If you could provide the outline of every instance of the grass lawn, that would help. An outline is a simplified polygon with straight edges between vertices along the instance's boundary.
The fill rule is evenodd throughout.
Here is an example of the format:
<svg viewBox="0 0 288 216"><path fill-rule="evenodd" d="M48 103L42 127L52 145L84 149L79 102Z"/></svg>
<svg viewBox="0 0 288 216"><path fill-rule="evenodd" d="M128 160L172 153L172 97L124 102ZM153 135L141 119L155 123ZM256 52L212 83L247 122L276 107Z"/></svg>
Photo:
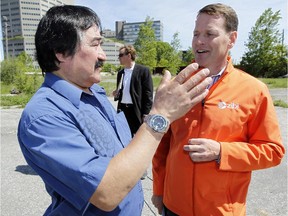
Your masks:
<svg viewBox="0 0 288 216"><path fill-rule="evenodd" d="M15 106L24 107L25 105L30 99L32 95L29 95L22 93L18 95L10 95L10 91L14 88L15 88L14 84L6 85L5 85L1 83L1 107L6 108L4 107L10 108L8 107ZM106 90L107 96L112 96L112 91L115 90L116 86L116 75L105 75L107 76L102 76L102 79L99 85L100 85ZM268 78L259 78L260 80L266 84L267 84L268 88L286 88L287 90L288 78L274 78L276 79ZM160 75L154 75L152 76L154 88L155 91L157 89L160 83L162 76ZM284 101L280 100L275 100L273 105L288 108L288 104ZM36 85L40 85L40 82L39 84Z"/></svg>

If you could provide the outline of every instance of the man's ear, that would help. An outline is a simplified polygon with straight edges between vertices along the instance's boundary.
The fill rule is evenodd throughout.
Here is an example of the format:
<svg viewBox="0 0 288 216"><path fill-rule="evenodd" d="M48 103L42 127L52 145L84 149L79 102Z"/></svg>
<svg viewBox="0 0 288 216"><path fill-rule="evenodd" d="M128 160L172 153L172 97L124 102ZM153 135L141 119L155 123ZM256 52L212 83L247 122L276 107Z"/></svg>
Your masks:
<svg viewBox="0 0 288 216"><path fill-rule="evenodd" d="M60 53L55 53L56 57L57 58L59 62L65 62L66 58L64 54Z"/></svg>
<svg viewBox="0 0 288 216"><path fill-rule="evenodd" d="M230 41L229 46L228 44L229 49L233 48L234 45L237 39L237 31L233 31L231 32L229 37Z"/></svg>

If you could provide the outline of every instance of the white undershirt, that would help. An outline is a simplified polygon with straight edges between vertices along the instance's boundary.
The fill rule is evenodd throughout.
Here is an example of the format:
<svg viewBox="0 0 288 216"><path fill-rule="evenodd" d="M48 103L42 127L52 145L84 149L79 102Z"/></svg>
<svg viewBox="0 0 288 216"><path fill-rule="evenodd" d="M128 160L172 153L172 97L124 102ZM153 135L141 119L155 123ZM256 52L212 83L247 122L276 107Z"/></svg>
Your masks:
<svg viewBox="0 0 288 216"><path fill-rule="evenodd" d="M124 68L124 72L123 85L123 93L121 103L128 104L133 104L132 99L130 93L130 88L132 73L135 65L134 61L131 68Z"/></svg>

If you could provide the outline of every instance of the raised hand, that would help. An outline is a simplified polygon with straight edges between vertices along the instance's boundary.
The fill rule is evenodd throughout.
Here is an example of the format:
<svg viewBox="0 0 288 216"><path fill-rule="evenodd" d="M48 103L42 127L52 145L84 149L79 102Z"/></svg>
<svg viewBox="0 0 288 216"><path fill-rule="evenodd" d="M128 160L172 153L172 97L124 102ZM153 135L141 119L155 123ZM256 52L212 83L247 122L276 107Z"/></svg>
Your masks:
<svg viewBox="0 0 288 216"><path fill-rule="evenodd" d="M212 81L211 77L206 77L210 74L208 69L203 69L199 71L193 75L198 69L198 63L194 63L189 65L184 69L173 79L171 79L171 75L169 71L166 71L157 91L155 97L153 106L150 113L157 113L163 115L168 118L171 122L181 117L187 112L194 106L205 98L209 90L205 89Z"/></svg>

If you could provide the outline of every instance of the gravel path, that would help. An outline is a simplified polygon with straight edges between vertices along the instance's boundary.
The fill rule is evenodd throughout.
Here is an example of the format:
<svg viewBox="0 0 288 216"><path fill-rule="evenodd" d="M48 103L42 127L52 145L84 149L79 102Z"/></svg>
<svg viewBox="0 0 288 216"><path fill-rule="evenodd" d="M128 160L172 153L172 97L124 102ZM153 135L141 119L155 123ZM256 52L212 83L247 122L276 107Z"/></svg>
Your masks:
<svg viewBox="0 0 288 216"><path fill-rule="evenodd" d="M0 215L11 216L38 216L43 214L46 208L50 204L50 199L45 190L44 185L39 177L26 163L21 153L16 136L17 130L17 126L22 110L23 109L1 109L1 209ZM287 154L284 158L279 166L272 168L253 172L253 175L247 200L247 216L288 216L287 203ZM152 177L151 166L148 170L148 177L142 181L145 198L145 202L142 216L152 216L157 215L155 209L151 203L150 199L152 194ZM276 107L276 110L280 125L284 144L287 150L287 130L288 126L287 119L287 108ZM282 100L287 102L287 89L274 89L270 91L273 99ZM109 98L114 105L116 105L112 98Z"/></svg>

